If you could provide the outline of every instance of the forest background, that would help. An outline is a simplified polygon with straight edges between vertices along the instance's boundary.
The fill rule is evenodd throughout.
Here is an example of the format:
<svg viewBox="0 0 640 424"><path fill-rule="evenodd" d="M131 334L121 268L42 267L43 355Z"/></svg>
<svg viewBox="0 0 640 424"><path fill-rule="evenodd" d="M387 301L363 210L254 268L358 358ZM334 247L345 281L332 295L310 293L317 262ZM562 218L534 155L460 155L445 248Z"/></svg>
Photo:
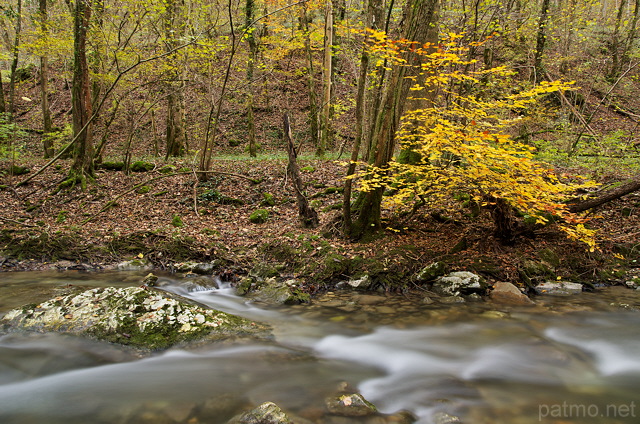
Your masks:
<svg viewBox="0 0 640 424"><path fill-rule="evenodd" d="M0 5L2 87L0 101L2 266L7 269L35 268L54 261L57 266L88 268L137 255L164 267L181 260L214 260L224 272L241 274L260 261L276 264L278 273L309 279L312 290L366 270L383 286L406 285L417 268L442 259L452 268L471 269L493 279L530 284L532 279L558 277L587 282L620 280L622 268L634 267L638 259L639 174L638 33L640 1L439 1L435 0L379 1L205 1L17 0Z"/></svg>

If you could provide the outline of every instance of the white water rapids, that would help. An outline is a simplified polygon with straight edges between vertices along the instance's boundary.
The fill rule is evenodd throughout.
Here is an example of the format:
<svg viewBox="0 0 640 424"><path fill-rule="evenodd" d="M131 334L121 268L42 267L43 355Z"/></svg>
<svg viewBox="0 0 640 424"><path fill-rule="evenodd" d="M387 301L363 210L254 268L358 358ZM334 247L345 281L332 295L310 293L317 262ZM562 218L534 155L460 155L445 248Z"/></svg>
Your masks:
<svg viewBox="0 0 640 424"><path fill-rule="evenodd" d="M274 401L284 409L303 415L314 409L321 409L325 397L335 391L338 384L346 381L387 414L406 409L418 417L418 423L435 423L440 412L459 417L463 423L640 423L640 316L640 312L605 309L585 312L548 313L511 309L508 317L496 319L481 314L487 307L446 306L456 312L455 318L447 319L447 310L440 310L442 318L438 324L378 325L373 318L367 328L355 329L348 325L350 316L332 319L337 311L317 309L265 309L232 294L230 289L187 292L172 284L166 288L210 307L272 324L276 338L275 343L215 344L194 351L172 350L143 359L115 345L55 334L6 334L0 337L0 423L130 423L131 410L170 407L176 423L185 418L193 405L213 399L224 400L225 406L205 422L224 424L234 414L265 401ZM5 274L0 281L0 294L13 284ZM400 323L403 311L397 310L397 319ZM119 276L112 273L110 283Z"/></svg>

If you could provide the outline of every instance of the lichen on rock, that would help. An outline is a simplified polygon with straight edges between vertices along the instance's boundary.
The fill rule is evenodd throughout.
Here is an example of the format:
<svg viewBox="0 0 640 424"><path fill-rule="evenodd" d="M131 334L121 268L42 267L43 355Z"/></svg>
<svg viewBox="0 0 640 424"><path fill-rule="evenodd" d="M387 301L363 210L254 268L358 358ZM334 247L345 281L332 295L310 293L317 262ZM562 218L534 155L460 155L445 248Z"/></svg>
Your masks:
<svg viewBox="0 0 640 424"><path fill-rule="evenodd" d="M266 331L268 327L220 311L199 307L171 297L166 293L147 288L139 287L118 288L109 287L93 289L65 296L59 296L37 305L27 305L22 308L9 311L1 320L4 327L46 332L55 331L95 337L99 339L151 350L168 348L174 345L198 339L217 339L253 333L258 334Z"/></svg>

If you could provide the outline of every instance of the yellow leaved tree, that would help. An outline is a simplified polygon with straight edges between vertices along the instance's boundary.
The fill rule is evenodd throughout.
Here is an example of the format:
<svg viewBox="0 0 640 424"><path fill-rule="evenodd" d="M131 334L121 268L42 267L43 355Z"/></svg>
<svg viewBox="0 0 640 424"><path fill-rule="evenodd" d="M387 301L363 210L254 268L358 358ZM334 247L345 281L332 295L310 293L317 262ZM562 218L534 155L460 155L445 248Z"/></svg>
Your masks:
<svg viewBox="0 0 640 424"><path fill-rule="evenodd" d="M556 91L570 89L572 84L559 82L544 82L528 88L520 88L512 77L514 73L503 67L487 68L479 66L473 72L474 62L466 59L467 47L460 45L456 35L451 34L436 46L428 45L418 47L408 42L392 42L378 33L369 39L374 41L370 51L397 59L399 52L409 49L423 57L407 101L416 106L403 114L402 123L395 137L402 150L399 155L382 166L367 165L358 175L360 192L369 192L390 187L390 194L383 199L383 206L400 211L423 207L451 210L464 204L490 209L495 225L495 235L505 242L512 242L514 237L514 212L534 223L546 223L553 217L563 223L561 227L570 237L584 241L591 249L595 249L594 232L586 228L582 219L568 210L565 201L574 196L577 188L593 184L576 177L559 177L550 166L536 160L534 148L510 138L509 129L543 98ZM400 61L393 66L410 66Z"/></svg>

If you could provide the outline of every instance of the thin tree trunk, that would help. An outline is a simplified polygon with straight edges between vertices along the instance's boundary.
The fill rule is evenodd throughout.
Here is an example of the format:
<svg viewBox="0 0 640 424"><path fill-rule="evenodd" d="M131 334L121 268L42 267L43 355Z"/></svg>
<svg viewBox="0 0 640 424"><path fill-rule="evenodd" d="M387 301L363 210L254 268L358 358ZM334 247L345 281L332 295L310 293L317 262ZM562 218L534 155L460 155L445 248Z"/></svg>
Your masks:
<svg viewBox="0 0 640 424"><path fill-rule="evenodd" d="M325 38L323 68L323 97L322 110L320 122L320 137L316 152L316 156L323 156L330 141L331 135L330 136L331 127L330 123L331 101L332 73L333 29L333 10L331 0L328 0L325 13Z"/></svg>
<svg viewBox="0 0 640 424"><path fill-rule="evenodd" d="M186 145L186 133L184 125L184 115L185 111L184 98L184 88L185 86L182 74L183 65L175 52L170 61L172 70L170 72L167 103L166 142L166 157L175 156L184 156ZM167 52L175 49L178 44L178 39L184 32L184 0L170 0L166 2L165 21L165 35L166 39L165 43Z"/></svg>
<svg viewBox="0 0 640 424"><path fill-rule="evenodd" d="M284 113L284 135L286 140L289 162L288 160L287 173L291 180L295 190L299 214L299 218L303 226L307 228L314 228L318 226L319 222L317 212L310 206L308 201L303 192L303 184L300 176L300 172L297 163L297 155L292 135L288 114Z"/></svg>
<svg viewBox="0 0 640 424"><path fill-rule="evenodd" d="M544 54L547 35L546 25L547 26L549 8L550 0L543 0L538 23L538 30L536 40L536 49L534 55L534 69L535 73L533 77L534 81L542 78L545 74L542 60Z"/></svg>
<svg viewBox="0 0 640 424"><path fill-rule="evenodd" d="M248 91L246 109L247 107L247 117L249 153L251 157L257 157L257 152L255 133L255 125L253 97L253 83L255 62L257 59L258 45L256 40L255 27L253 26L254 16L254 0L246 0L245 7L245 28L247 40L249 47L249 57L247 67L247 77Z"/></svg>
<svg viewBox="0 0 640 424"><path fill-rule="evenodd" d="M0 113L6 113L6 106L4 90L4 85L2 81L2 77L0 72Z"/></svg>
<svg viewBox="0 0 640 424"><path fill-rule="evenodd" d="M309 92L309 122L311 142L313 146L319 146L319 123L315 76L313 53L311 46L309 23L309 18L307 12L307 4L303 3L301 8L302 10L302 17L301 15L304 33L304 45L307 58L308 94Z"/></svg>
<svg viewBox="0 0 640 424"><path fill-rule="evenodd" d="M620 51L620 30L625 9L627 5L627 0L621 0L619 6L616 17L614 31L612 35L610 51L611 51L612 64L608 76L609 80L615 80L619 74L622 61L621 57L625 54Z"/></svg>
<svg viewBox="0 0 640 424"><path fill-rule="evenodd" d="M52 131L53 125L48 98L48 58L46 54L40 57L40 77L41 99L41 104L43 119L43 132L46 134ZM41 30L46 43L47 42L48 32L47 19L48 21L47 0L39 0L39 10L41 22ZM54 156L55 152L52 138L44 136L43 139L44 158L50 158Z"/></svg>
<svg viewBox="0 0 640 424"><path fill-rule="evenodd" d="M15 34L12 55L12 59L10 71L9 96L9 110L12 119L15 112L16 82L16 73L19 60L19 47L21 33L22 17L22 0L18 0L17 5L17 13L15 29Z"/></svg>
<svg viewBox="0 0 640 424"><path fill-rule="evenodd" d="M74 161L71 170L71 184L78 182L84 183L85 177L93 177L93 151L92 126L90 122L92 114L92 95L86 53L87 36L91 14L91 0L76 0L74 15L74 68L72 90L73 130L78 139L75 144Z"/></svg>

